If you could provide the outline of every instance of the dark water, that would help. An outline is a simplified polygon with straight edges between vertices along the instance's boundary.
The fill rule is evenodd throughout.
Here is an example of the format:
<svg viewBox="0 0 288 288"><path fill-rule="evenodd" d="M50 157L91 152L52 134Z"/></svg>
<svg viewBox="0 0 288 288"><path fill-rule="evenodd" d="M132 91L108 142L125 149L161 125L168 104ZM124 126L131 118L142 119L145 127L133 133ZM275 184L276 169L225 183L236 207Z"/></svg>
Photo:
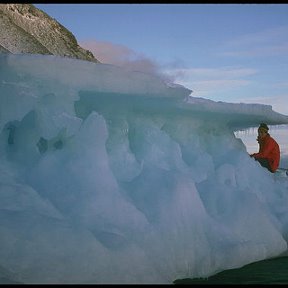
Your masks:
<svg viewBox="0 0 288 288"><path fill-rule="evenodd" d="M288 284L288 257L286 256L284 257L274 258L261 261L249 264L241 268L237 269L226 270L219 273L208 278L183 279L174 281L174 284L264 284Z"/></svg>

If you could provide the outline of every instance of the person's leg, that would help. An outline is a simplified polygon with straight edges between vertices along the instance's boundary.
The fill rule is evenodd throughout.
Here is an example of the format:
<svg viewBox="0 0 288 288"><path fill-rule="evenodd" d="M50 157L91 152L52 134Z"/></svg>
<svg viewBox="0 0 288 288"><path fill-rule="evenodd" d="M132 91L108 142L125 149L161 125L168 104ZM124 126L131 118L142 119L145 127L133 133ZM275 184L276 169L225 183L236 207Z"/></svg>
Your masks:
<svg viewBox="0 0 288 288"><path fill-rule="evenodd" d="M272 174L273 172L271 170L271 168L267 159L263 158L259 158L255 160L259 162L261 166L267 168Z"/></svg>

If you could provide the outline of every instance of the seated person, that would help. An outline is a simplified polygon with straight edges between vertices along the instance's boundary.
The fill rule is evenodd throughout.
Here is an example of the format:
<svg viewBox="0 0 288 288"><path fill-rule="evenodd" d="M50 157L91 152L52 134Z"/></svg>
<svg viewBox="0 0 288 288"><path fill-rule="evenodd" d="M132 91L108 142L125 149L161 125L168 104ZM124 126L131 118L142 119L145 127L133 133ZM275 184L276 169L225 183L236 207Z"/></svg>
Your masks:
<svg viewBox="0 0 288 288"><path fill-rule="evenodd" d="M257 140L259 144L259 152L257 153L251 154L249 155L258 161L261 165L262 166L266 168L272 173L276 171L279 166L280 158L280 151L278 143L272 138L268 132L269 128L268 127L265 123L261 123L258 129L258 135Z"/></svg>

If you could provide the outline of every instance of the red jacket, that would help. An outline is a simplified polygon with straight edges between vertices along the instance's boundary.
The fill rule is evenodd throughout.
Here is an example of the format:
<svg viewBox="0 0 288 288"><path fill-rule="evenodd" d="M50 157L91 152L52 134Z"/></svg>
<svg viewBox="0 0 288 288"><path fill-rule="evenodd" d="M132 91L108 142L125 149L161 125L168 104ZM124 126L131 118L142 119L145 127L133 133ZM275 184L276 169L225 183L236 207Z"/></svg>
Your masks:
<svg viewBox="0 0 288 288"><path fill-rule="evenodd" d="M262 158L263 158L267 159L272 171L275 172L279 166L280 158L280 151L278 143L271 137L269 133L261 140L259 140L259 152L252 155L255 159Z"/></svg>

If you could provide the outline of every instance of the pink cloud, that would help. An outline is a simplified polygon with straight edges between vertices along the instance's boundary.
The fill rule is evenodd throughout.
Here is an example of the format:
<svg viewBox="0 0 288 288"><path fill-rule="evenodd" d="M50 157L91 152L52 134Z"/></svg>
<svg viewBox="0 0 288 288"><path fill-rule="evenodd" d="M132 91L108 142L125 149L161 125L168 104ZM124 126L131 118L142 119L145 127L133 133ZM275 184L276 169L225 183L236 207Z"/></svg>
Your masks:
<svg viewBox="0 0 288 288"><path fill-rule="evenodd" d="M123 67L124 68L133 71L138 71L152 74L160 76L164 79L164 75L160 71L160 65L148 58L141 54L134 51L133 50L122 45L115 44L108 42L103 42L95 40L91 40L87 41L83 41L79 43L83 48L87 49L93 53L94 57L104 64L110 64Z"/></svg>

